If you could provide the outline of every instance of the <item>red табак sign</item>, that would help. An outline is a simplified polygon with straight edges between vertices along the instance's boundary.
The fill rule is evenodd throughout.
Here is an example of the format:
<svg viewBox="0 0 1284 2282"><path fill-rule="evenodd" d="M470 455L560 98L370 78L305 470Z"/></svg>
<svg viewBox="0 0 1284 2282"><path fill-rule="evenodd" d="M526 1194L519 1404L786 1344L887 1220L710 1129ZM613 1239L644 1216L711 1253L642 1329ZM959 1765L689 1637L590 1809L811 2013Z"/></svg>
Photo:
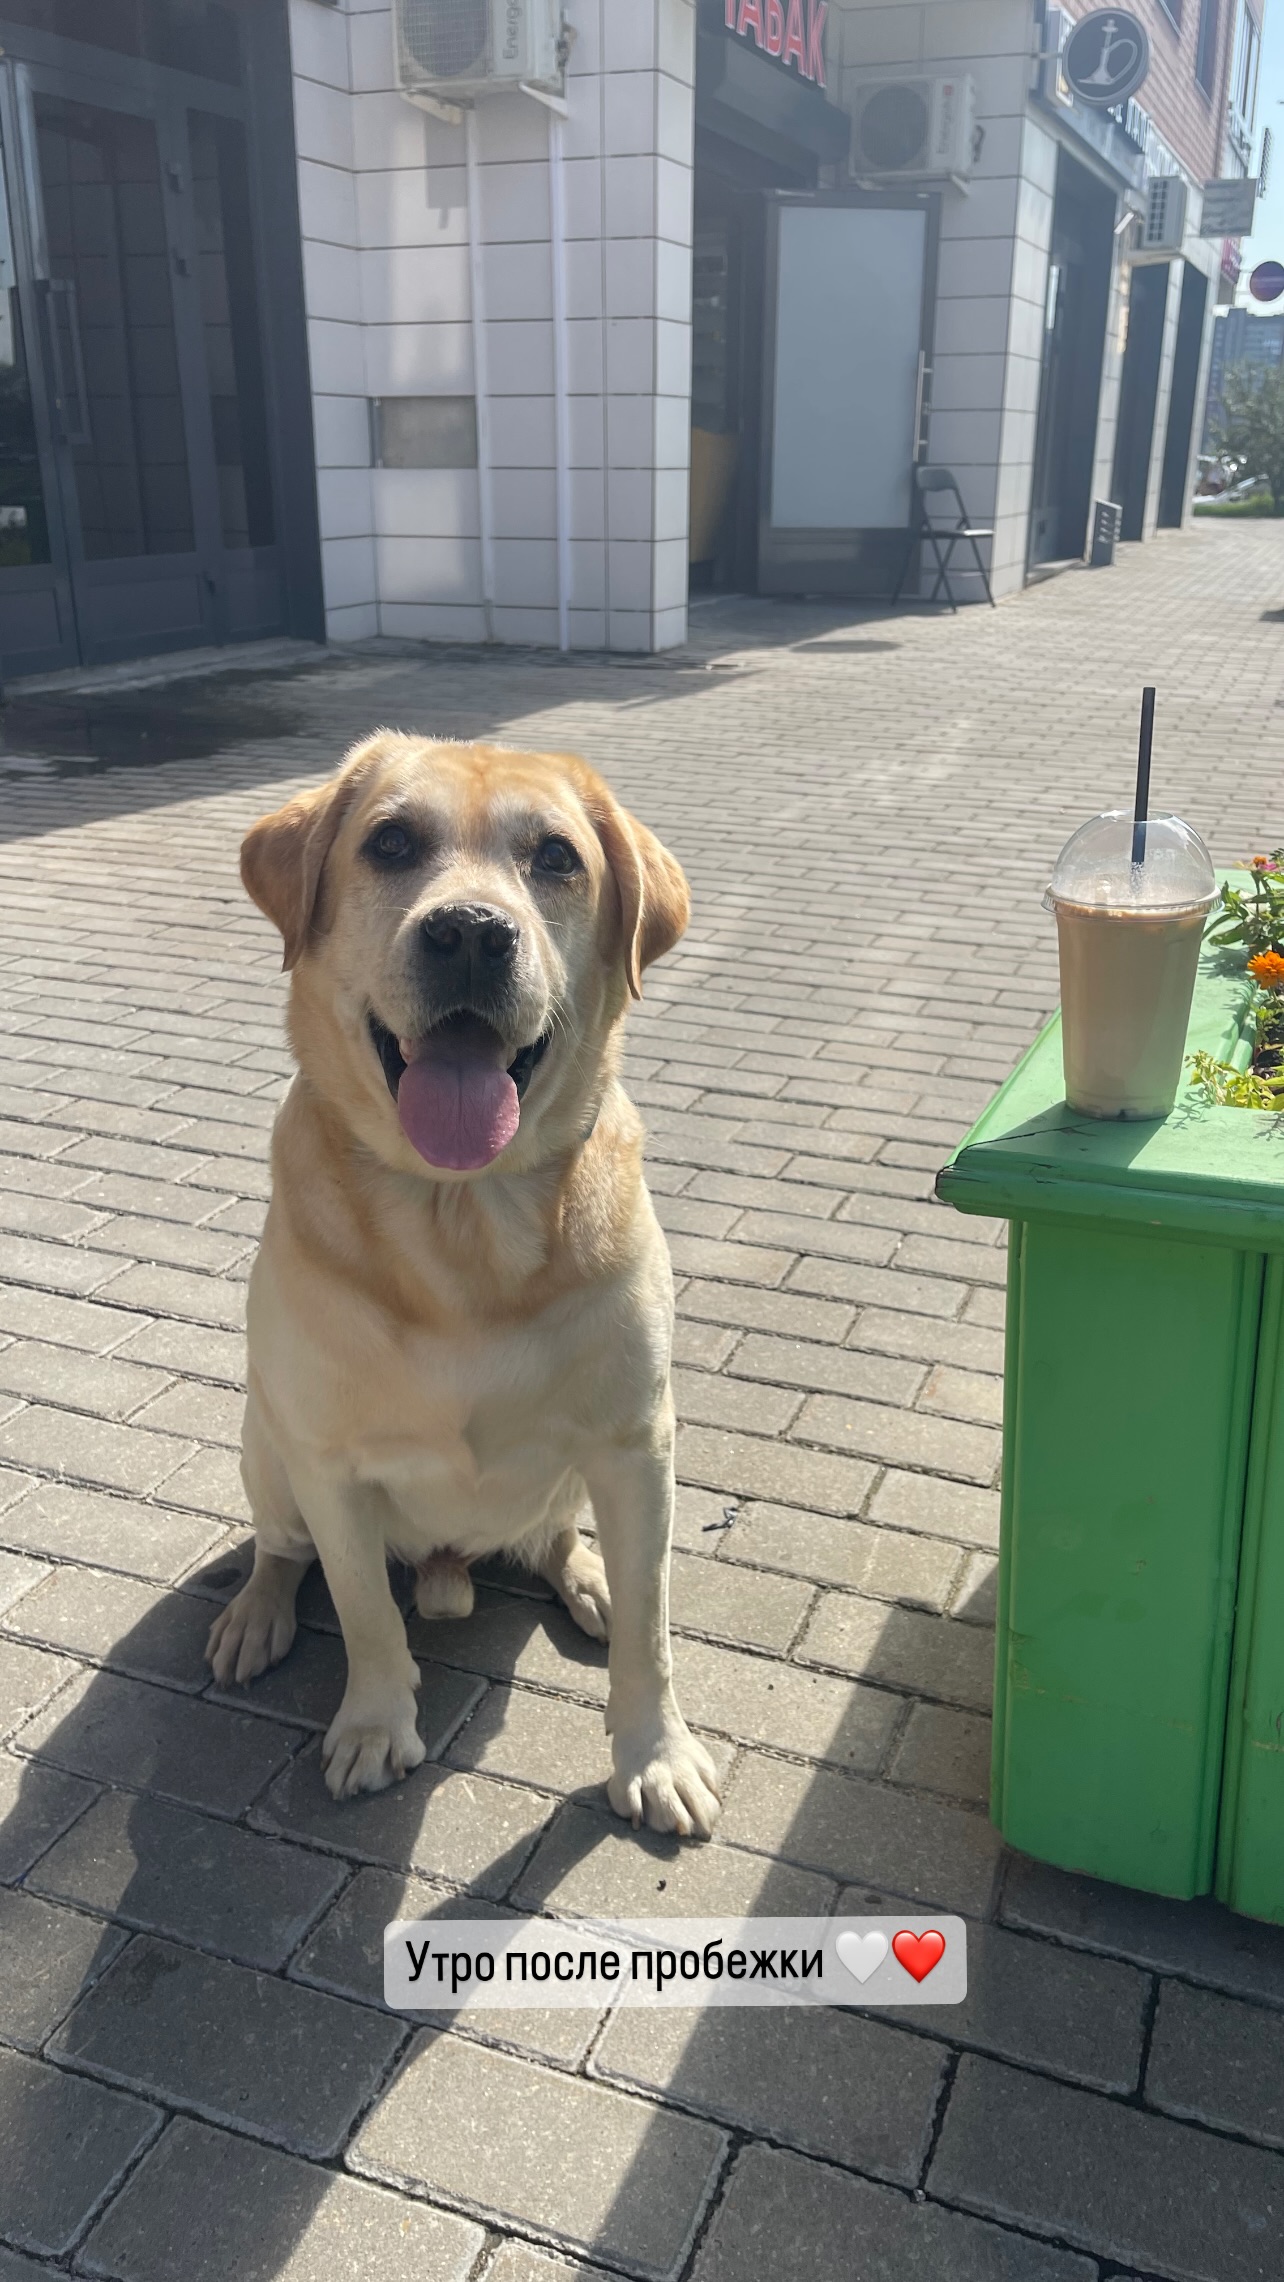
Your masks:
<svg viewBox="0 0 1284 2282"><path fill-rule="evenodd" d="M829 8L825 0L795 0L725 0L725 28L741 40L752 41L760 52L822 88L826 87L824 33Z"/></svg>

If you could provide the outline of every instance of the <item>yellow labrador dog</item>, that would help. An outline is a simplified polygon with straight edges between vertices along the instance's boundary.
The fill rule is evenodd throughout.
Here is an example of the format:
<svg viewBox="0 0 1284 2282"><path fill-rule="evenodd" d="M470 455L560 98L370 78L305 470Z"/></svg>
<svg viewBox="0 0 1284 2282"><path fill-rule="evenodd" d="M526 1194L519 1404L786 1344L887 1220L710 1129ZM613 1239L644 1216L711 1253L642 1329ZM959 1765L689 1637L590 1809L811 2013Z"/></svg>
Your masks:
<svg viewBox="0 0 1284 2282"><path fill-rule="evenodd" d="M674 1479L671 1386L672 1271L641 1172L642 1127L615 1074L623 1014L645 966L675 944L689 917L687 885L677 863L581 760L379 732L352 750L334 777L253 826L242 847L242 879L283 935L297 1073L274 1128L272 1201L249 1289L249 1370L242 1464L256 1535L253 1575L213 1626L207 1653L220 1680L249 1681L288 1651L297 1586L318 1555L344 1631L347 1689L322 1746L327 1783L336 1798L382 1788L424 1759L414 1705L419 1676L388 1581L389 1554L414 1563L423 1615L465 1615L472 1606L471 1560L502 1550L545 1576L586 1633L610 1640L611 1805L659 1830L707 1834L718 1812L716 1768L679 1713L672 1689L667 1604ZM580 1539L576 1517L591 1500L602 1557Z"/></svg>

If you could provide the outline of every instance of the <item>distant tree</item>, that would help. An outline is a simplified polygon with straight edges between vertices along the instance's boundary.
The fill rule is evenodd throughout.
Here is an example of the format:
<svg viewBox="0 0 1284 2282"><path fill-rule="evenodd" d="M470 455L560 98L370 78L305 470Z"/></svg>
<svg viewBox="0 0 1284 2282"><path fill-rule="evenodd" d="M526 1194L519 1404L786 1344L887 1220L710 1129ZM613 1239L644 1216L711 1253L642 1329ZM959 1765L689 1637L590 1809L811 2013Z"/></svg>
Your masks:
<svg viewBox="0 0 1284 2282"><path fill-rule="evenodd" d="M1276 513L1284 513L1284 366L1264 367L1247 363L1228 367L1222 380L1222 416L1217 437L1218 448L1239 467L1241 475L1260 478L1270 489Z"/></svg>

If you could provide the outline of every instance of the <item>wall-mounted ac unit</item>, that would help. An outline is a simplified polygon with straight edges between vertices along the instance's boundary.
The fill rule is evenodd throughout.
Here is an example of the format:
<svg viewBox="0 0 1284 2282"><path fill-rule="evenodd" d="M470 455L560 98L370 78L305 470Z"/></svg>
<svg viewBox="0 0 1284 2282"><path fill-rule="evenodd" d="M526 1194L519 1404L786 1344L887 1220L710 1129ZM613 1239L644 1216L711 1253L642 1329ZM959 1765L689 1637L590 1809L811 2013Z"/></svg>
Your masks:
<svg viewBox="0 0 1284 2282"><path fill-rule="evenodd" d="M888 80L859 82L855 91L850 167L857 179L955 177L963 180L972 174L975 127L975 92L972 80L965 75L951 78Z"/></svg>
<svg viewBox="0 0 1284 2282"><path fill-rule="evenodd" d="M1188 193L1185 179L1177 175L1152 175L1146 179L1144 212L1139 216L1130 253L1133 262L1162 262L1181 252L1186 228Z"/></svg>
<svg viewBox="0 0 1284 2282"><path fill-rule="evenodd" d="M563 57L561 0L393 0L393 23L398 84L402 94L435 108L521 87L556 92L562 88Z"/></svg>

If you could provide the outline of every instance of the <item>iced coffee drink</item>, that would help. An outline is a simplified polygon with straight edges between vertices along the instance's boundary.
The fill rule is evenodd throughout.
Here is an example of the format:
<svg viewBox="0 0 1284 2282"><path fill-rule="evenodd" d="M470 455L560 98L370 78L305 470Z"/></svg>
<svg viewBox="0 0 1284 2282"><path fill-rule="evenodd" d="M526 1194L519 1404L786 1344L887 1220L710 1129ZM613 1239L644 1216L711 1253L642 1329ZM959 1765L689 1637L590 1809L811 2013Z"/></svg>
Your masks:
<svg viewBox="0 0 1284 2282"><path fill-rule="evenodd" d="M1057 917L1061 982L1063 1054L1067 1103L1077 1111L1101 1118L1160 1119L1171 1110L1180 1086L1191 1003L1204 925L1216 890L1210 857L1199 836L1174 817L1156 817L1147 824L1145 862L1132 864L1133 817L1127 812L1111 812L1080 828L1061 853L1047 898Z"/></svg>

